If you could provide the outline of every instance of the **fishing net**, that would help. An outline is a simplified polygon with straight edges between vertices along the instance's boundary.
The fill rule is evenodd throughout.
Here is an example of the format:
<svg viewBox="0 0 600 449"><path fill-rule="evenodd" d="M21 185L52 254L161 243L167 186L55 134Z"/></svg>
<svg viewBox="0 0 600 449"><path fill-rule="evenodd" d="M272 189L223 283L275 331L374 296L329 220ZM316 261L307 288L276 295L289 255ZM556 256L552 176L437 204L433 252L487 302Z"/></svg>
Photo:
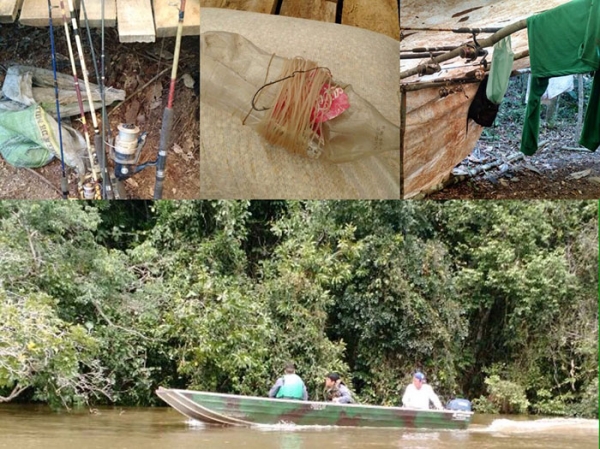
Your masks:
<svg viewBox="0 0 600 449"><path fill-rule="evenodd" d="M346 162L389 151L399 151L399 128L388 120L369 102L354 92L351 86L336 80L330 70L313 61L299 57L286 58L264 52L238 33L216 31L201 33L201 101L224 111L240 120L242 124L253 128L270 144L284 148L291 153L311 158L322 158L332 162Z"/></svg>

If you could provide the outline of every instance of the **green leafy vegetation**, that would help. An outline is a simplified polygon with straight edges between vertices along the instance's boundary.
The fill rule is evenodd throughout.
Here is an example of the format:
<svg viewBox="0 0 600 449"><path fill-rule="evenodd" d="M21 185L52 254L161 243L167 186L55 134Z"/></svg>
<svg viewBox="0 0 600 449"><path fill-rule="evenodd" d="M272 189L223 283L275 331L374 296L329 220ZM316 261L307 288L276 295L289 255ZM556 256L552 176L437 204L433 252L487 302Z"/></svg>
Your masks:
<svg viewBox="0 0 600 449"><path fill-rule="evenodd" d="M153 390L164 386L263 396L290 360L295 362L312 399L322 399L323 379L328 371L339 371L362 403L397 405L414 369L422 369L441 398L472 397L479 411L598 417L598 255L597 202L446 202L291 201L5 202L0 202L0 401L37 400L68 407L82 403L159 404Z"/></svg>

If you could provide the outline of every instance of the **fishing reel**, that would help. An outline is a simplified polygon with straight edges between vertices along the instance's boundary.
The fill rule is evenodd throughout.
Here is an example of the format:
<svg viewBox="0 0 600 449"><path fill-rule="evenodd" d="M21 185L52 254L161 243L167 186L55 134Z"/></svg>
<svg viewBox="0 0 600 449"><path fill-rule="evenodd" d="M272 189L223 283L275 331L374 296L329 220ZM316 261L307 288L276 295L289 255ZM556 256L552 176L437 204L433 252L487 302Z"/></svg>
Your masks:
<svg viewBox="0 0 600 449"><path fill-rule="evenodd" d="M123 181L151 165L155 165L157 161L153 161L138 165L139 158L142 150L146 142L147 134L146 132L141 133L140 128L133 124L120 124L118 127L118 132L111 150L111 157L115 163L115 176L119 181Z"/></svg>

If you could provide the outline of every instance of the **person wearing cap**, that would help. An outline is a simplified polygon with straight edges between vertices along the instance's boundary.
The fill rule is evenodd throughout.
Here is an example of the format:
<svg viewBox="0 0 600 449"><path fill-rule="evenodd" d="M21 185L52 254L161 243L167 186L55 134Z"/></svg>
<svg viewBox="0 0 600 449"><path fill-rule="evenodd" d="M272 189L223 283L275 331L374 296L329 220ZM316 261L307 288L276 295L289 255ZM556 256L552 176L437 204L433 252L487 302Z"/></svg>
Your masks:
<svg viewBox="0 0 600 449"><path fill-rule="evenodd" d="M403 407L415 409L430 409L430 402L433 403L434 407L439 410L443 410L443 407L438 397L434 392L431 386L426 383L424 374L418 371L413 376L413 380L411 384L408 385L402 398Z"/></svg>
<svg viewBox="0 0 600 449"><path fill-rule="evenodd" d="M345 404L350 404L355 402L350 391L341 379L339 374L335 372L330 372L325 378L325 396L327 401Z"/></svg>
<svg viewBox="0 0 600 449"><path fill-rule="evenodd" d="M278 379L269 392L269 397L274 398L302 400L308 400L308 395L306 387L303 381L295 372L295 363L287 363L285 367L284 375Z"/></svg>

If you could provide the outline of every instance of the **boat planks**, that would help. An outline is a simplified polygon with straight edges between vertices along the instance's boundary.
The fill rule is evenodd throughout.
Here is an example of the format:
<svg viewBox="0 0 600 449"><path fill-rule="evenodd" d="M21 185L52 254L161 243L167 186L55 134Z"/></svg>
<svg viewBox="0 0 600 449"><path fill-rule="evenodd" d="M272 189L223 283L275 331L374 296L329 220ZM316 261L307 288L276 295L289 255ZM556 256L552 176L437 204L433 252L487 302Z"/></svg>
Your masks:
<svg viewBox="0 0 600 449"><path fill-rule="evenodd" d="M439 88L431 88L401 93L406 96L407 109L404 139L403 176L404 197L409 198L426 191L443 181L457 164L468 155L481 135L483 128L471 120L467 123L467 113L471 102L479 84L469 84L464 86L464 90L440 99Z"/></svg>

